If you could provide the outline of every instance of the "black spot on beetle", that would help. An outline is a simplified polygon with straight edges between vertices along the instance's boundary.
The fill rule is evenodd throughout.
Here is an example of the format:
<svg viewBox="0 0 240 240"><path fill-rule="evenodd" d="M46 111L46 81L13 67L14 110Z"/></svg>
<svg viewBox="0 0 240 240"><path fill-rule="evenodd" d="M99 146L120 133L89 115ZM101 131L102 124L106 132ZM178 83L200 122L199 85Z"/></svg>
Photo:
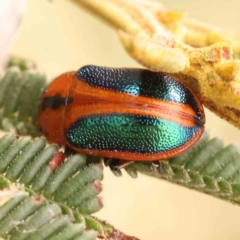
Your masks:
<svg viewBox="0 0 240 240"><path fill-rule="evenodd" d="M73 100L72 98L65 98L60 95L62 94L57 93L56 95L48 97L45 97L42 102L42 109L43 111L48 108L50 108L54 109L54 110L58 108L62 105L66 105L70 104Z"/></svg>

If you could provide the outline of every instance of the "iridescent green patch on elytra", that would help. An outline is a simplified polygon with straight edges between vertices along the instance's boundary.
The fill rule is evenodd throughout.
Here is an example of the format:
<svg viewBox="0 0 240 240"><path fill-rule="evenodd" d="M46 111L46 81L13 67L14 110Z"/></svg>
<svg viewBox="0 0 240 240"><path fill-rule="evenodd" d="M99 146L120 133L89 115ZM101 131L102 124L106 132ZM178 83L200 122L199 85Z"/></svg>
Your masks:
<svg viewBox="0 0 240 240"><path fill-rule="evenodd" d="M201 127L197 126L187 127L171 121L154 117L125 114L105 114L107 115L89 116L81 118L76 122L65 132L67 141L71 145L81 149L106 150L137 153L146 154L152 154L171 150L181 146L187 142L198 132Z"/></svg>

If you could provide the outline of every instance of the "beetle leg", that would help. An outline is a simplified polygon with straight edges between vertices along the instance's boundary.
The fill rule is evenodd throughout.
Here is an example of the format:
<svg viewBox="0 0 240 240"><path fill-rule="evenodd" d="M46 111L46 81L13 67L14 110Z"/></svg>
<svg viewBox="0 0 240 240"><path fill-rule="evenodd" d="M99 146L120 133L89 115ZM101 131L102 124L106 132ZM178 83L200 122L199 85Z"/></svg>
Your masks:
<svg viewBox="0 0 240 240"><path fill-rule="evenodd" d="M65 151L64 152L66 156L69 156L77 153L77 152L68 146L66 145L65 147Z"/></svg>
<svg viewBox="0 0 240 240"><path fill-rule="evenodd" d="M112 171L115 171L123 168L133 163L135 161L128 161L117 159L113 159L105 158L104 161L105 166L109 166Z"/></svg>
<svg viewBox="0 0 240 240"><path fill-rule="evenodd" d="M152 164L158 171L160 173L162 173L163 169L163 165L162 162L158 161L153 161Z"/></svg>

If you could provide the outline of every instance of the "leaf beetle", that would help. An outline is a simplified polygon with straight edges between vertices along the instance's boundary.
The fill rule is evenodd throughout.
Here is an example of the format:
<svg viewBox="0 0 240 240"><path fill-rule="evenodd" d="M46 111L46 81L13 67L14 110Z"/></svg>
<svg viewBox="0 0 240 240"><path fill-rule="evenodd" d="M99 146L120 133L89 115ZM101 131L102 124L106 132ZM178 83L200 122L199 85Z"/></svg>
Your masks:
<svg viewBox="0 0 240 240"><path fill-rule="evenodd" d="M102 157L132 161L152 161L171 158L180 154L192 146L201 136L204 131L205 117L202 105L191 89L177 79L165 73L152 71L144 69L112 68L88 65L75 72L69 72L60 76L50 84L41 99L39 110L38 121L43 133L49 142L66 145L78 152Z"/></svg>

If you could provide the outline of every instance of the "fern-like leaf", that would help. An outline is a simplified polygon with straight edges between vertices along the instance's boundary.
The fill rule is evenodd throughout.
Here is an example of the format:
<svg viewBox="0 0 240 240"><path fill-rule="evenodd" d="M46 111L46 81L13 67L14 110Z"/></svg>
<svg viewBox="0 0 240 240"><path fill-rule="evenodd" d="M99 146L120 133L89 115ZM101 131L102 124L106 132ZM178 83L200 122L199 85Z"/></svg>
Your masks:
<svg viewBox="0 0 240 240"><path fill-rule="evenodd" d="M76 207L81 213L89 214L98 211L102 206L101 199L97 195L101 192L102 188L99 180L101 180L103 176L103 169L101 164L96 164L86 165L86 157L78 154L70 156L66 161L63 153L58 151L58 146L53 145L46 147L46 141L42 138L37 138L33 140L29 137L24 137L16 139L14 134L8 134L0 139L1 152L0 150L0 173L4 174L6 178L12 182L18 182L26 186L30 186L32 191L36 193L41 193L49 199L59 202L66 202L67 205Z"/></svg>
<svg viewBox="0 0 240 240"><path fill-rule="evenodd" d="M135 239L137 238L127 236L114 228L110 225L89 215L101 209L103 205L101 199L98 195L103 190L100 181L103 177L103 166L94 157L95 164L85 164L88 162L93 162L92 156L88 161L88 157L79 154L71 155L66 159L64 154L54 144L47 146L44 138L38 138L32 139L28 137L17 138L15 134L10 133L3 136L0 140L0 198L1 202L0 207L0 236L4 239L46 239L56 240L77 239L92 240L96 239L97 235L105 239Z"/></svg>
<svg viewBox="0 0 240 240"><path fill-rule="evenodd" d="M30 70L22 71L17 67L10 67L6 72L2 78L0 82L0 129L7 131L12 131L22 135L29 134L35 136L39 134L37 123L38 106L40 97L46 85L46 79L45 75L38 72L34 70Z"/></svg>
<svg viewBox="0 0 240 240"><path fill-rule="evenodd" d="M236 145L232 144L225 146L222 140L218 138L209 138L207 131L205 133L198 143L185 153L179 156L166 161L160 161L160 166L150 163L145 163L141 162L132 164L132 165L128 167L132 169L125 169L131 176L136 177L136 172L140 172L152 176L176 183L189 188L197 190L234 203L240 204L240 153L238 148Z"/></svg>

